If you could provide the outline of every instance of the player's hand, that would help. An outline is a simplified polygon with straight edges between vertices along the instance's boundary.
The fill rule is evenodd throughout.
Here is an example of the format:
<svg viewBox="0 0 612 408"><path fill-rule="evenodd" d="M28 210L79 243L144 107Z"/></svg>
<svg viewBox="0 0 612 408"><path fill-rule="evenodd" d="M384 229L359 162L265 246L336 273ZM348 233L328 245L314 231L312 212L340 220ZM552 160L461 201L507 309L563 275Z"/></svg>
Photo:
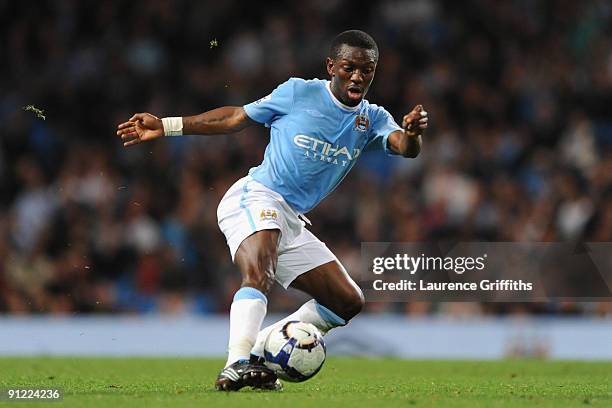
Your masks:
<svg viewBox="0 0 612 408"><path fill-rule="evenodd" d="M406 132L410 136L415 136L423 134L428 125L428 113L424 110L423 106L419 104L415 106L411 112L404 116L402 122L402 126Z"/></svg>
<svg viewBox="0 0 612 408"><path fill-rule="evenodd" d="M128 146L140 143L141 142L155 139L164 136L163 125L161 119L149 113L137 113L130 118L129 121L122 123L118 125L117 135L121 137L124 146Z"/></svg>

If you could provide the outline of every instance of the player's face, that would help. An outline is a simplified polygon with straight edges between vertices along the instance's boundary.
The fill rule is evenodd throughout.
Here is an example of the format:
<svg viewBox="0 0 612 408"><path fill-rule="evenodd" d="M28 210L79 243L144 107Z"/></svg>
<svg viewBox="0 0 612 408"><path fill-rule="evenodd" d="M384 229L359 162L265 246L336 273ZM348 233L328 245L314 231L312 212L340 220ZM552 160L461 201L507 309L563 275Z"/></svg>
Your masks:
<svg viewBox="0 0 612 408"><path fill-rule="evenodd" d="M349 45L343 45L337 58L333 59L327 57L327 67L328 73L331 77L331 90L336 97L345 104L349 106L355 106L360 103L366 94L374 77L377 62L375 51L358 47L347 46Z"/></svg>

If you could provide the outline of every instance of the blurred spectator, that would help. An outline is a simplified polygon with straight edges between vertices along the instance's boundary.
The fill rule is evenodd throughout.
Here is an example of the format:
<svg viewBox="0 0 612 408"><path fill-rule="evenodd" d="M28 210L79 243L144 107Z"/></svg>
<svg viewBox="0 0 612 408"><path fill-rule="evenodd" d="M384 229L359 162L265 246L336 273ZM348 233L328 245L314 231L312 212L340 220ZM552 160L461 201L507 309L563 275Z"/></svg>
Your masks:
<svg viewBox="0 0 612 408"><path fill-rule="evenodd" d="M289 3L271 12L260 4L229 1L211 3L154 1L141 2L0 2L0 88L0 118L3 124L0 146L0 311L14 313L122 312L127 313L204 313L225 311L238 276L216 223L216 206L227 188L261 160L268 136L265 127L250 128L237 135L164 140L124 150L114 135L115 125L135 111L150 111L161 116L192 114L227 104L244 104L261 97L290 76L325 78L324 60L331 37L348 28L363 28L375 37L382 52L377 76L368 99L387 108L398 119L417 103L424 103L432 119L421 156L413 161L368 153L339 189L310 215L315 233L333 249L353 276L358 276L359 241L417 241L442 239L507 241L612 240L612 120L608 111L612 101L612 6L601 0L569 3L479 0L463 2L394 0L364 4L358 22L348 2L340 0ZM370 312L393 311L415 314L448 313L456 315L554 310L563 314L563 308L532 306L443 305L421 302L402 306L382 303L367 304ZM271 297L270 310L291 309L300 302L298 294L280 291ZM611 314L609 303L594 306L572 305L572 313ZM45 109L46 122L20 109L30 103Z"/></svg>

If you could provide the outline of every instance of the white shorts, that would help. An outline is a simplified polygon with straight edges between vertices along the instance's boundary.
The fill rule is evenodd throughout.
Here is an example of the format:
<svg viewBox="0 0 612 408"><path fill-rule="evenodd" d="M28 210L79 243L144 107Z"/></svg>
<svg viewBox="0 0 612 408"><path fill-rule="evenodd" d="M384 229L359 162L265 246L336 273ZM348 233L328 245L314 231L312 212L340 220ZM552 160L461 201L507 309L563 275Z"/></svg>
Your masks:
<svg viewBox="0 0 612 408"><path fill-rule="evenodd" d="M237 181L226 193L219 204L217 212L218 224L226 239L233 262L238 247L248 236L260 230L275 229L280 229L280 240L278 248L278 258L275 278L285 289L298 276L321 265L337 259L324 243L305 228L305 223L300 219L298 214L286 203L282 196L254 180L249 175Z"/></svg>

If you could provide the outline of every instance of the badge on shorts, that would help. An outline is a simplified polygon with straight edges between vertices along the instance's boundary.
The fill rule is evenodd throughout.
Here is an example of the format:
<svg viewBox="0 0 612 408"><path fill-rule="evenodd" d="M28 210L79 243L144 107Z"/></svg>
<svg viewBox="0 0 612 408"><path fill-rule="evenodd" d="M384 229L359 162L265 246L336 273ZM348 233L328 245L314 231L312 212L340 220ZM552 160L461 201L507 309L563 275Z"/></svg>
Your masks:
<svg viewBox="0 0 612 408"><path fill-rule="evenodd" d="M265 219L271 220L275 220L278 218L278 214L276 210L272 209L265 209L261 211L260 216L260 220L267 220Z"/></svg>

